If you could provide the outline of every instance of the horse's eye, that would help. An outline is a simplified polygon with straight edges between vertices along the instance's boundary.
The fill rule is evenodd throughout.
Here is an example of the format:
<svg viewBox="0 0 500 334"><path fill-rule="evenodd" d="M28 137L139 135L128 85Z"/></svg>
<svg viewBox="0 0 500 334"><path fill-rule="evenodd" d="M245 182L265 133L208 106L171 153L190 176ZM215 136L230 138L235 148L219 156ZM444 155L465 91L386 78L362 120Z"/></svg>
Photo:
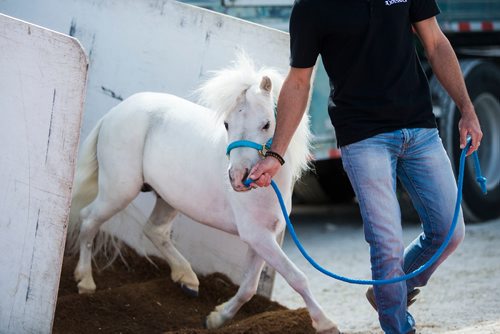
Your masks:
<svg viewBox="0 0 500 334"><path fill-rule="evenodd" d="M224 122L225 129L228 130L228 123L226 122Z"/></svg>
<svg viewBox="0 0 500 334"><path fill-rule="evenodd" d="M264 130L268 130L270 126L270 122L267 122L263 127L262 129Z"/></svg>

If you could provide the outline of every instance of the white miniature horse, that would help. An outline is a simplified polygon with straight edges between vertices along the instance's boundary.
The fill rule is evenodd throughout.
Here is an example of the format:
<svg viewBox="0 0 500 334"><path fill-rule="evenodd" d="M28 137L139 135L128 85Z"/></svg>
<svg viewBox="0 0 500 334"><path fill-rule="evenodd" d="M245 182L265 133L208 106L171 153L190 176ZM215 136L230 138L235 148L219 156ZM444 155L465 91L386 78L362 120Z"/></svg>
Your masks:
<svg viewBox="0 0 500 334"><path fill-rule="evenodd" d="M207 328L217 328L233 317L243 304L255 294L261 272L265 262L278 271L303 298L311 316L314 328L320 333L338 333L336 325L328 318L311 293L306 277L286 256L277 242L277 236L284 230L285 224L278 202L271 187L249 190L243 183L252 167L260 158L258 152L251 148L239 148L232 151L228 160L226 149L228 142L245 139L264 144L272 137L275 127L275 103L283 80L276 72L264 69L258 72L246 57L240 56L234 66L218 72L200 88L200 100L207 108L168 94L154 93L140 93L132 96L114 108L100 120L83 145L78 163L68 240L79 246L80 258L74 273L80 293L93 293L96 288L92 275L91 262L93 243L101 225L129 204L147 183L157 195L157 203L143 231L170 264L172 280L197 295L199 282L189 263L176 249L170 239L170 227L173 219L179 211L199 222L238 236L249 245L245 275L237 294L210 313L206 319ZM306 167L309 150L309 135L307 115L300 125L285 156L286 163L275 178L290 211L293 183Z"/></svg>

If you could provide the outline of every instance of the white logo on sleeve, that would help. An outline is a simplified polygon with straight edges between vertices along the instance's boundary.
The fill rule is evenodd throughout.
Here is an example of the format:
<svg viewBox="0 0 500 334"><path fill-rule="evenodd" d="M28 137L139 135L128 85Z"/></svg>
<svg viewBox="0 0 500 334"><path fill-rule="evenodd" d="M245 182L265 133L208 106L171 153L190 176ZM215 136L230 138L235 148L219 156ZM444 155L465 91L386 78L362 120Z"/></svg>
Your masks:
<svg viewBox="0 0 500 334"><path fill-rule="evenodd" d="M389 6L400 3L405 3L409 0L385 0L385 5L388 6Z"/></svg>

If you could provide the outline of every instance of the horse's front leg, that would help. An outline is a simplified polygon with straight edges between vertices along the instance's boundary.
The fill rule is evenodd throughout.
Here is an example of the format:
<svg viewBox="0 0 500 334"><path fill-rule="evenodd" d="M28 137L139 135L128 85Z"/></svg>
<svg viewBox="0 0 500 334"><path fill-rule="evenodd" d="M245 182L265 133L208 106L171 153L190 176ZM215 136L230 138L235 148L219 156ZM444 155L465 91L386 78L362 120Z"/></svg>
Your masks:
<svg viewBox="0 0 500 334"><path fill-rule="evenodd" d="M311 317L313 326L318 333L331 334L338 334L340 333L335 323L328 318L323 310L312 294L309 286L307 278L290 260L282 250L272 233L268 230L262 228L253 224L243 235L240 231L240 237L262 258L279 273L280 273L291 287L302 296Z"/></svg>
<svg viewBox="0 0 500 334"><path fill-rule="evenodd" d="M206 319L206 327L210 329L217 328L223 325L227 321L233 318L242 305L249 301L256 293L261 272L264 265L264 261L254 250L249 247L246 258L247 269L246 269L243 280L235 296L234 296L228 301L217 306Z"/></svg>

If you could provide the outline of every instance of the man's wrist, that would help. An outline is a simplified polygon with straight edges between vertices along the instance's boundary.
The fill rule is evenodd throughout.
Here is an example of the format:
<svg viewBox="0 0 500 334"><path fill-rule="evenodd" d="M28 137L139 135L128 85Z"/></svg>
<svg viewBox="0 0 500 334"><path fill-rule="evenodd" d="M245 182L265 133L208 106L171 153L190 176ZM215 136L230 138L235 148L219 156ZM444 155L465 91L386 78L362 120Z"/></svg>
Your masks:
<svg viewBox="0 0 500 334"><path fill-rule="evenodd" d="M470 103L467 103L462 106L459 106L458 110L459 109L462 116L476 115L475 114L475 110L473 105L470 101Z"/></svg>
<svg viewBox="0 0 500 334"><path fill-rule="evenodd" d="M266 157L271 157L277 160L280 164L280 165L284 165L285 161L282 156L278 153L274 151L268 150L265 154Z"/></svg>

